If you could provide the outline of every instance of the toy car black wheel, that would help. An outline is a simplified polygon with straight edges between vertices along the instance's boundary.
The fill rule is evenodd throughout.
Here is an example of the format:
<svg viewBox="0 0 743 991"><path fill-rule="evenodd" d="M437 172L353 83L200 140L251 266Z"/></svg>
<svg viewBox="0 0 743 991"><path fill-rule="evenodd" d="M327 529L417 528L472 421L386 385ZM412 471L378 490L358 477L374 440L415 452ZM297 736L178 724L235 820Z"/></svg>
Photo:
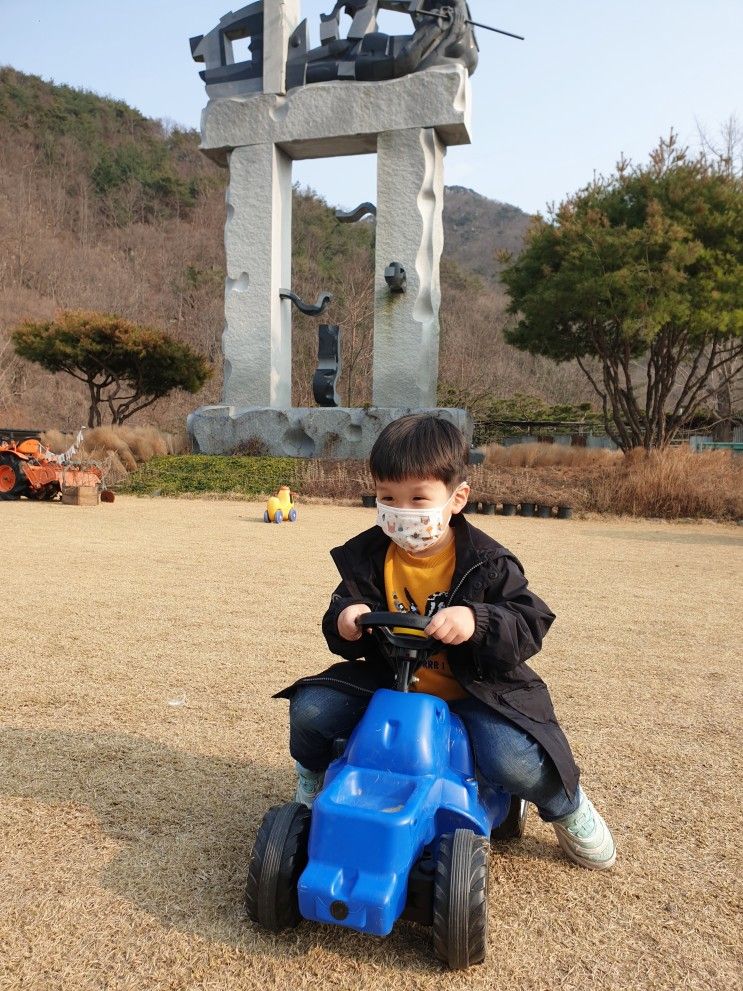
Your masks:
<svg viewBox="0 0 743 991"><path fill-rule="evenodd" d="M491 833L491 840L496 841L519 839L524 835L529 805L529 803L524 800L512 795L508 813L502 823L493 829Z"/></svg>
<svg viewBox="0 0 743 991"><path fill-rule="evenodd" d="M458 829L452 834L441 836L434 886L433 919L434 950L437 958L445 963L454 971L484 962L487 946L488 877L489 847L486 838L477 835L470 829Z"/></svg>
<svg viewBox="0 0 743 991"><path fill-rule="evenodd" d="M245 897L245 905L248 917L262 927L275 932L296 927L300 921L297 891L298 880L307 863L307 852L310 820L310 810L302 804L293 802L270 808L265 815L257 834L250 860Z"/></svg>
<svg viewBox="0 0 743 991"><path fill-rule="evenodd" d="M22 470L20 459L10 453L1 453L0 458L0 500L16 500L27 493L28 485L26 478Z"/></svg>

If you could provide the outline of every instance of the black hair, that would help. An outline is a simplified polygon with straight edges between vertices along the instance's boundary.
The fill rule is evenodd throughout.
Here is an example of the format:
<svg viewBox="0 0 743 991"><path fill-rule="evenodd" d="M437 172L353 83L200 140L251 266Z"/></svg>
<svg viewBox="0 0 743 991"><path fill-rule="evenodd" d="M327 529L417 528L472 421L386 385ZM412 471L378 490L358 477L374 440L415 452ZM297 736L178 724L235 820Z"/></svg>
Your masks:
<svg viewBox="0 0 743 991"><path fill-rule="evenodd" d="M438 416L429 414L411 414L389 423L377 439L371 451L369 463L370 471L375 482L400 481L411 479L436 479L444 482L450 488L466 480L469 457L469 448L466 438L460 429L448 421Z"/></svg>

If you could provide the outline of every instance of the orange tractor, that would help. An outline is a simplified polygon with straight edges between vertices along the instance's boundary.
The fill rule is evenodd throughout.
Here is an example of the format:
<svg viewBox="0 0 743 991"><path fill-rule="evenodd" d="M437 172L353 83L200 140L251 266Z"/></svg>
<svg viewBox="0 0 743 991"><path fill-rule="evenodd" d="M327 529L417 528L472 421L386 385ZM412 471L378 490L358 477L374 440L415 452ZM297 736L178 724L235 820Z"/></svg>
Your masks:
<svg viewBox="0 0 743 991"><path fill-rule="evenodd" d="M0 500L14 500L25 496L30 499L41 500L50 500L55 498L63 486L86 487L99 487L102 483L102 474L98 468L83 468L67 465L63 457L55 455L38 440L29 438L17 444L13 441L0 443Z"/></svg>

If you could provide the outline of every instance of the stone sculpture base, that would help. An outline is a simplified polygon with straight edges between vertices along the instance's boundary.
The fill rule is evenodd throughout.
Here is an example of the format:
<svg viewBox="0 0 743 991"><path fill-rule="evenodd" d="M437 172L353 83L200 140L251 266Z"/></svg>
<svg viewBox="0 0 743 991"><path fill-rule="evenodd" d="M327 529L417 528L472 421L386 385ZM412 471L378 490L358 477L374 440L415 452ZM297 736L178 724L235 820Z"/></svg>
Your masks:
<svg viewBox="0 0 743 991"><path fill-rule="evenodd" d="M467 410L452 408L427 410L377 407L363 408L289 408L283 409L216 405L199 408L188 416L187 427L194 453L211 454L229 454L252 441L259 442L270 456L339 459L367 459L376 439L387 424L409 413L426 412L440 416L459 427L471 443L474 423Z"/></svg>

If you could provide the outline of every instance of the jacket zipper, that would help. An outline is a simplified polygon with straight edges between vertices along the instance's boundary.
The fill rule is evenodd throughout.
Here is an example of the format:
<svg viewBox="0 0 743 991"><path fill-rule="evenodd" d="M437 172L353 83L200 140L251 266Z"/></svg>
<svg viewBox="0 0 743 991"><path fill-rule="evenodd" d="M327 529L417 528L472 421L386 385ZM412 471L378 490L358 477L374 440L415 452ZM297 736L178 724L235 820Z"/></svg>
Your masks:
<svg viewBox="0 0 743 991"><path fill-rule="evenodd" d="M345 688L350 688L357 692L361 692L370 696L374 695L374 691L342 681L343 680L327 677L311 676L307 678L300 679L301 683L307 683L326 682L343 686Z"/></svg>
<svg viewBox="0 0 743 991"><path fill-rule="evenodd" d="M484 561L479 561L468 570L462 577L453 591L449 595L447 602L447 607L450 606L453 600L464 582L471 573L484 564Z"/></svg>
<svg viewBox="0 0 743 991"><path fill-rule="evenodd" d="M484 561L479 561L468 570L462 577L453 591L449 596L447 600L447 607L450 606L455 596L458 592L464 582L470 574L485 563ZM474 658L475 668L475 672L477 676L476 680L481 681L483 680L483 672L480 664L476 656Z"/></svg>

